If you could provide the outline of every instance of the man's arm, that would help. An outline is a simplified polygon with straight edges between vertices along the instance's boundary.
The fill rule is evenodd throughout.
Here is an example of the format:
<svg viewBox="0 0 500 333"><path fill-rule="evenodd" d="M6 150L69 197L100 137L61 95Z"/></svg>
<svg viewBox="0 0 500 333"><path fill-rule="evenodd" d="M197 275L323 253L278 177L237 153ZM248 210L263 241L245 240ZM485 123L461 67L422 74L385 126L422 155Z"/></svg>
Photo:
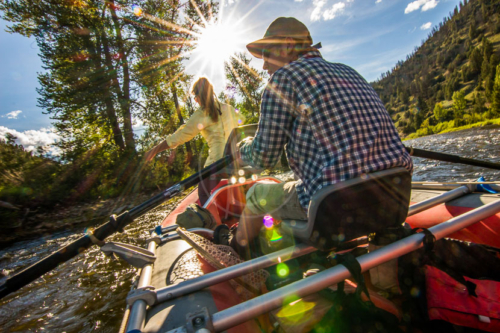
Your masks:
<svg viewBox="0 0 500 333"><path fill-rule="evenodd" d="M296 102L295 93L292 85L288 78L281 73L275 73L266 87L263 94L261 105L261 112L258 125L258 129L253 140L245 140L240 145L240 151L242 160L246 163L258 168L271 168L277 163L283 151L284 146L288 141L290 137L294 119L293 112Z"/></svg>

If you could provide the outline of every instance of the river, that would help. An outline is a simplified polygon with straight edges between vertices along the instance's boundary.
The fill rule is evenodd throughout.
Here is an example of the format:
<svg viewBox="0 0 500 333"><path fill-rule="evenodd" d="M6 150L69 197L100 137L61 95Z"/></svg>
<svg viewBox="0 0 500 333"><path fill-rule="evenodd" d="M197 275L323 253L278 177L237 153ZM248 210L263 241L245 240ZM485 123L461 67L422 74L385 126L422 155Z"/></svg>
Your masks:
<svg viewBox="0 0 500 333"><path fill-rule="evenodd" d="M137 270L125 263L109 259L95 246L55 269L24 288L0 300L0 332L118 332L125 306L125 299ZM500 163L500 127L473 129L451 133L431 136L405 141L406 146L436 151ZM0 251L0 269L9 276L41 259L65 244L74 241L84 233L83 227L44 236L34 240L18 242ZM415 158L414 181L473 181L483 175L487 181L500 180L500 171L436 161ZM149 236L148 230L154 228L175 206L175 201L161 206L139 218L121 234L113 235L108 240L144 246L144 242Z"/></svg>

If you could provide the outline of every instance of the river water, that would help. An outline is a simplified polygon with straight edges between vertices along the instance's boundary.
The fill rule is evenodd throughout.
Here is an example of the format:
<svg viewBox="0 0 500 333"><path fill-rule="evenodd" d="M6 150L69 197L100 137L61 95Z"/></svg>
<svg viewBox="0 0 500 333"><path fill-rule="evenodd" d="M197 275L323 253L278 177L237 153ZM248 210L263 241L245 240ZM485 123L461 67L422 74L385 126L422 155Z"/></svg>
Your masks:
<svg viewBox="0 0 500 333"><path fill-rule="evenodd" d="M20 290L0 300L0 332L118 332L125 306L125 300L136 271L125 263L108 258L95 246L69 261ZM407 146L436 151L500 163L500 127L490 127L425 137L403 142ZM9 276L32 264L66 244L79 238L84 232L84 228L77 228L32 240L19 242L0 250L0 269ZM500 180L500 171L436 161L414 158L415 167L413 181L472 181L483 175L487 181ZM149 236L148 230L154 228L175 206L177 202L170 202L137 219L124 233L111 236L106 240L128 243L143 246L144 242Z"/></svg>

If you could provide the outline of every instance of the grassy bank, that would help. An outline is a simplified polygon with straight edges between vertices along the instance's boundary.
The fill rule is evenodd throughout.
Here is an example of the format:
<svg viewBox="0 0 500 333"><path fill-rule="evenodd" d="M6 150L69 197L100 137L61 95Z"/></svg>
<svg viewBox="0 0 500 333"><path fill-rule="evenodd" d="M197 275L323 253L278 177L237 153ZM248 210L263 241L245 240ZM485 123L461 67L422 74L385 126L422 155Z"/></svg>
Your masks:
<svg viewBox="0 0 500 333"><path fill-rule="evenodd" d="M424 131L420 130L407 136L407 137L403 138L403 141L413 139L430 135L441 134L469 129L471 128L482 127L492 125L500 126L500 117L495 119L491 119L467 125L454 127L447 126L443 126L444 128L443 130L435 132L429 131ZM433 127L435 128L439 126L439 124Z"/></svg>

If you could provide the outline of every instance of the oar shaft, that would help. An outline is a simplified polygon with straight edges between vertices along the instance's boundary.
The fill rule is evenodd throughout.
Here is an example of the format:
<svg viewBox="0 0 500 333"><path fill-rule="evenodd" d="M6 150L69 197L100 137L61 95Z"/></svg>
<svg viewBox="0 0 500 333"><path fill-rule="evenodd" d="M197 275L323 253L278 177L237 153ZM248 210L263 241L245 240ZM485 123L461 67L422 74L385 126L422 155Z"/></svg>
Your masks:
<svg viewBox="0 0 500 333"><path fill-rule="evenodd" d="M207 167L141 204L124 213L117 217L112 216L108 222L97 228L93 234L98 240L103 240L112 234L128 225L136 218L140 216L164 202L174 197L183 190L195 185L205 178L229 165L233 160L232 156L227 156ZM0 287L0 299L30 283L41 276L55 268L60 264L69 260L82 252L92 245L93 241L89 235L85 235L74 242L55 252L6 280Z"/></svg>
<svg viewBox="0 0 500 333"><path fill-rule="evenodd" d="M482 161L468 158L461 157L456 155L449 154L432 151L409 147L405 147L408 152L413 156L417 157L430 159L448 162L457 163L488 168L500 170L500 163L495 163L486 161Z"/></svg>

